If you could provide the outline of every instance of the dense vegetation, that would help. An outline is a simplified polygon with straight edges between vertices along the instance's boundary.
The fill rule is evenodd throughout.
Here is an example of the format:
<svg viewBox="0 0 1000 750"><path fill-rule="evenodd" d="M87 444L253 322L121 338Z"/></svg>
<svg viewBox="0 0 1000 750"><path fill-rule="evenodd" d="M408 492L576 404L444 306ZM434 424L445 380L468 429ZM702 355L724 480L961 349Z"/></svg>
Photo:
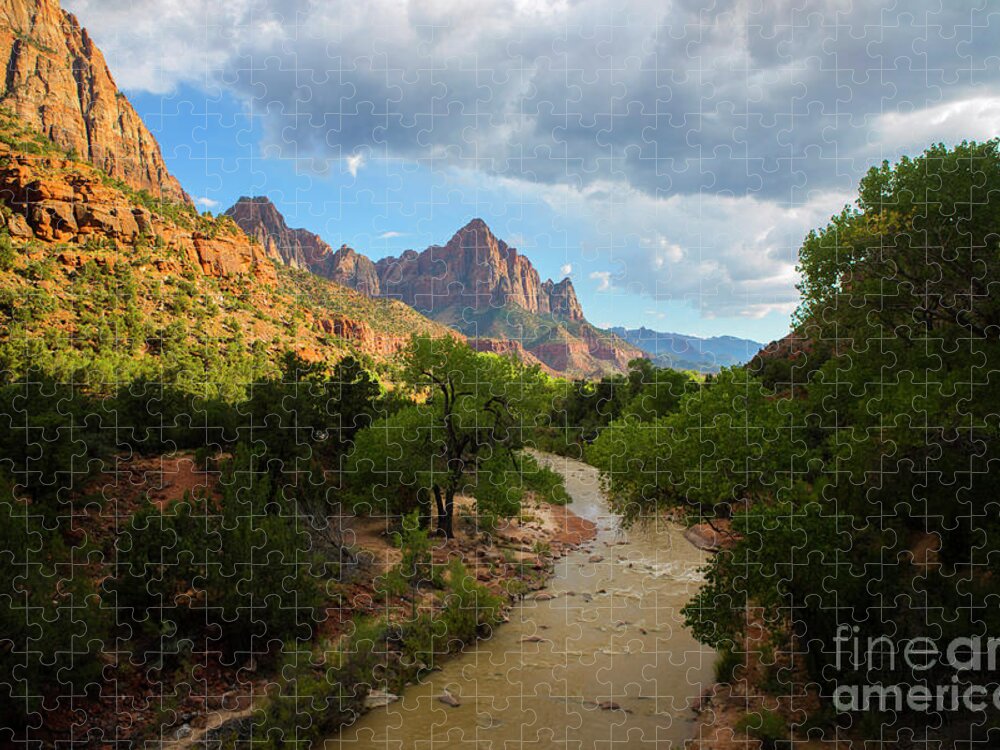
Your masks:
<svg viewBox="0 0 1000 750"><path fill-rule="evenodd" d="M401 375L388 392L364 361L347 356L331 369L286 353L279 374L236 388L192 388L179 376L166 383L137 380L112 391L65 383L40 368L0 386L0 600L0 700L6 707L3 725L26 730L65 693L95 698L106 678L127 679L128 669L139 669L164 684L192 679L179 673L213 653L224 664L254 659L270 670L291 658L273 703L257 717L262 729L281 726L291 735L334 725L335 711L313 725L301 711L292 716L282 698L285 690L322 690L322 701L343 701L345 715L358 710L377 662L383 681L403 683L462 641L475 637L499 616L499 601L459 567L431 571L425 516L405 518L427 491L438 497L436 530L452 536L455 493L467 492L477 499L479 526L489 529L498 517L516 515L526 487L559 501L564 496L559 478L522 453L521 414L545 390L548 378L494 355L478 354L456 340L413 337ZM405 624L386 619L357 624L334 682L301 654L335 647L315 640L333 606L340 606L341 588L358 570L357 551L343 540L336 519L349 510L380 513L399 528L403 561L380 585L383 596L411 599ZM137 457L189 455L215 480L173 502L127 498L117 474ZM373 658L358 656L358 631L377 632ZM417 612L417 600L425 590L438 591L439 609ZM102 674L102 653L118 652L122 667ZM401 661L384 647L386 638L413 658ZM398 498L371 491L380 469L382 487Z"/></svg>
<svg viewBox="0 0 1000 750"><path fill-rule="evenodd" d="M706 586L684 612L701 641L743 659L749 630L762 623L785 660L774 661L773 691L784 694L794 673L818 688L829 711L837 685L914 683L931 688L950 686L954 671L938 665L925 671L908 670L901 657L859 666L837 656L845 633L861 641L886 635L900 650L907 640L926 636L943 649L953 638L1000 633L995 573L1000 544L1000 517L995 511L1000 450L996 412L1000 358L1000 302L993 291L1000 276L1000 155L997 141L933 147L919 157L873 168L861 182L858 201L805 239L800 255L802 301L796 318L798 345L786 352L756 358L749 369L732 369L682 395L673 412L656 416L622 411L598 436L586 455L602 470L614 502L629 520L676 507L731 534L709 566ZM864 714L863 730L874 737L899 725L892 698ZM959 687L993 682L984 665L956 675ZM959 735L978 714L948 713L951 730ZM901 707L910 722L938 723L941 712L909 711ZM761 613L763 623L750 621L750 611Z"/></svg>
<svg viewBox="0 0 1000 750"><path fill-rule="evenodd" d="M645 358L630 361L628 374L609 374L596 381L580 380L571 381L557 380L550 384L543 418L537 420L533 430L533 442L537 448L576 458L584 458L584 448L611 424L619 424L628 416L631 420L648 422L676 411L684 394L697 390L701 377L695 374L657 367Z"/></svg>
<svg viewBox="0 0 1000 750"><path fill-rule="evenodd" d="M455 497L461 493L475 497L482 513L490 518L515 516L525 489L550 490L557 486L548 479L552 474L520 451L531 426L529 415L546 404L548 379L536 368L526 369L503 357L479 355L455 339L416 338L405 362L404 379L415 387L415 401L360 433L349 471L368 491L358 499L358 506L399 514L416 510L422 527L430 522L433 501L437 529L450 539L454 534Z"/></svg>
<svg viewBox="0 0 1000 750"><path fill-rule="evenodd" d="M79 183L101 190L114 212L143 208L157 219L130 241L83 232L64 241L27 239L23 205L0 205L0 741L63 741L72 734L69 695L89 722L86 732L158 733L178 724L186 688L199 683L207 696L243 674L280 676L280 683L255 722L279 744L337 726L337 718L357 711L377 669L384 684L401 684L497 620L500 602L460 566L430 566L427 497L438 497L436 531L452 536L457 492L474 496L471 533L492 530L500 517L517 515L525 488L556 501L566 500L560 478L523 452L522 421L550 379L499 357L474 353L439 326L398 301L372 299L303 271L279 267L259 278L206 271L183 243L193 233L234 243L249 242L231 221L154 198L107 176L0 111L0 168L22 167L57 191ZM376 512L397 534L403 562L374 584L371 566L340 525L345 514ZM359 585L378 597L384 616L369 618L347 597ZM329 712L315 723L298 700L281 700L306 688ZM403 485L392 461L401 445L419 483ZM341 652L336 669L325 673L311 654ZM390 470L374 494L371 483L378 469ZM163 494L161 488L188 481L190 489ZM104 712L109 696L126 696Z"/></svg>

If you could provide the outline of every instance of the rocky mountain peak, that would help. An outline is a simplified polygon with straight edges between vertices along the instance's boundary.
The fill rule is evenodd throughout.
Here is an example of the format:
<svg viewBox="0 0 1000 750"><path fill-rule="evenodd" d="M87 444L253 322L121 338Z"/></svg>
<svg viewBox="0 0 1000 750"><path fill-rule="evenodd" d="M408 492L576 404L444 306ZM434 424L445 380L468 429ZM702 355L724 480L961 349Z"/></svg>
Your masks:
<svg viewBox="0 0 1000 750"><path fill-rule="evenodd" d="M225 215L229 216L251 236L259 232L272 233L281 233L290 231L283 216L269 198L265 196L242 196L235 204L226 211ZM248 228L255 229L252 233Z"/></svg>
<svg viewBox="0 0 1000 750"><path fill-rule="evenodd" d="M271 248L289 264L296 265L372 297L386 297L399 300L431 318L452 325L476 315L492 333L473 335L479 349L514 354L529 362L541 362L555 372L596 373L622 368L642 352L588 324L570 278L543 281L529 259L495 235L483 219L474 217L443 245L433 245L420 252L408 248L400 256L384 258L375 262L344 243L335 252L312 232L289 228L278 210L267 198L244 198L226 212L246 232ZM512 325L488 323L495 311L528 312L528 317ZM557 330L561 333L529 347L521 339L534 339L539 332Z"/></svg>
<svg viewBox="0 0 1000 750"><path fill-rule="evenodd" d="M243 231L266 247L269 254L280 258L287 265L304 270L309 270L326 277L330 276L333 252L331 247L316 234L304 229L293 229L288 226L284 217L274 203L266 196L243 196L225 212Z"/></svg>
<svg viewBox="0 0 1000 750"><path fill-rule="evenodd" d="M381 285L375 264L368 258L346 245L342 245L332 257L329 266L329 279L355 289L360 292L373 297L381 295Z"/></svg>
<svg viewBox="0 0 1000 750"><path fill-rule="evenodd" d="M548 295L550 309L553 315L572 321L584 321L583 311L576 294L575 289L569 277L565 277L558 284L549 279L543 284L543 288Z"/></svg>
<svg viewBox="0 0 1000 750"><path fill-rule="evenodd" d="M65 150L71 152L136 190L144 190L168 200L190 204L190 199L167 169L158 144L124 95L119 92L101 52L74 16L61 10L57 0L0 0L0 55L6 74L0 105Z"/></svg>

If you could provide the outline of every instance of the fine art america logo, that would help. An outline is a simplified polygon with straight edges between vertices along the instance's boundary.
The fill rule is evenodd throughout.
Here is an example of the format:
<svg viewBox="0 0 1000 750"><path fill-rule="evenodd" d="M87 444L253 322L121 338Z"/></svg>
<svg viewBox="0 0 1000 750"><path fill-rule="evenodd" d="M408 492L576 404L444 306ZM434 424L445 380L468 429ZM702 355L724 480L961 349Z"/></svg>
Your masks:
<svg viewBox="0 0 1000 750"><path fill-rule="evenodd" d="M859 638L857 626L841 625L834 639L836 647L835 666L839 673L843 670L872 673L897 673L908 669L913 681L907 684L885 684L881 681L865 684L839 684L834 691L834 701L837 711L889 711L940 712L1000 710L1000 683L976 684L970 679L971 675L995 672L1000 660L1000 638L958 637L946 642L939 642L925 636L897 641L887 636Z"/></svg>

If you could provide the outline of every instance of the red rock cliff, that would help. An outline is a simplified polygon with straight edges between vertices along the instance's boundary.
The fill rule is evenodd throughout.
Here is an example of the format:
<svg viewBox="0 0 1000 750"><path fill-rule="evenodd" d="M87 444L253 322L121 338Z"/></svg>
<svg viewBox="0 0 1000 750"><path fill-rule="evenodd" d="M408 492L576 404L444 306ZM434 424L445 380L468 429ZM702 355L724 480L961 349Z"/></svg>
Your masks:
<svg viewBox="0 0 1000 750"><path fill-rule="evenodd" d="M6 74L0 105L9 109L25 123L46 136L66 150L70 150L135 189L142 189L172 201L191 202L179 183L168 171L157 143L129 102L118 90L99 49L73 16L61 10L57 0L0 0L0 55Z"/></svg>
<svg viewBox="0 0 1000 750"><path fill-rule="evenodd" d="M573 320L583 320L583 314L570 281L566 279L556 284L551 281L541 282L538 272L527 258L495 236L483 220L477 218L458 231L445 246L433 246L420 253L408 251L398 258L386 258L376 263L382 295L398 298L421 311L435 313L453 306L467 307L479 311L493 307L518 306L532 313L544 315L553 314Z"/></svg>
<svg viewBox="0 0 1000 750"><path fill-rule="evenodd" d="M254 238L266 248L269 255L277 254L287 265L304 270L310 270L322 276L328 276L327 270L333 254L332 248L319 236L304 229L293 229L288 226L283 216L269 198L263 196L251 197L244 196L225 212L249 236Z"/></svg>
<svg viewBox="0 0 1000 750"><path fill-rule="evenodd" d="M193 208L183 218L183 223L166 218L132 201L115 188L107 185L91 167L56 156L14 153L5 143L0 143L0 203L11 209L5 225L12 236L22 240L34 239L46 243L84 244L89 239L110 240L125 253L141 242L161 242L163 247L162 259L184 254L207 275L220 278L251 277L268 284L276 280L274 264L231 222L204 220L201 224ZM62 253L64 262L72 262L73 251L68 249Z"/></svg>
<svg viewBox="0 0 1000 750"><path fill-rule="evenodd" d="M381 285L375 264L366 256L345 245L343 245L332 257L324 275L336 282L352 288L369 296L381 296Z"/></svg>

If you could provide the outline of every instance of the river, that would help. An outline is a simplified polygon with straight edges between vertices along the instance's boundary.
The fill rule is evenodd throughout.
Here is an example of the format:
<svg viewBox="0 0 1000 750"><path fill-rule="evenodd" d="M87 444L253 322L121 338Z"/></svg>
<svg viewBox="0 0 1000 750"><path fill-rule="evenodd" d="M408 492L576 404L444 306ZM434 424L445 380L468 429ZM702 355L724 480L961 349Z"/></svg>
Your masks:
<svg viewBox="0 0 1000 750"><path fill-rule="evenodd" d="M683 538L681 528L662 522L622 532L600 491L596 469L577 461L547 454L541 459L565 476L573 512L598 524L597 539L559 560L546 592L555 598L545 600L527 599L510 612L510 623L500 626L493 638L469 646L464 653L445 661L442 670L427 675L421 684L408 687L400 701L371 711L325 743L327 750L467 748L510 750L517 748L679 748L695 729L690 707L712 682L715 653L697 643L683 626L680 610L701 584L699 569L707 557ZM459 699L462 705L450 708L436 699L446 690Z"/></svg>

